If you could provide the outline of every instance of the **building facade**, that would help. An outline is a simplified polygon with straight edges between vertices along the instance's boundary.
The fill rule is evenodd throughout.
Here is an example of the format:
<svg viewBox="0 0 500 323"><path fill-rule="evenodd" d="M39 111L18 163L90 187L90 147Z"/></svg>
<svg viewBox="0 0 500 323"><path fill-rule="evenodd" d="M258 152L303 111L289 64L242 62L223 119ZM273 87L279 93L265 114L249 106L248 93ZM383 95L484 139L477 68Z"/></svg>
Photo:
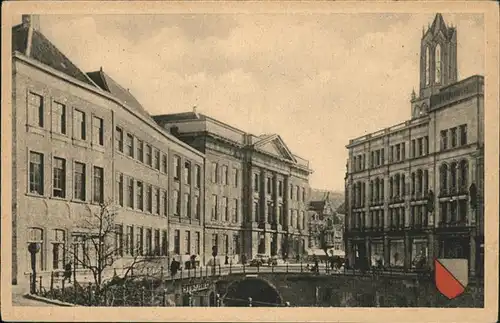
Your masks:
<svg viewBox="0 0 500 323"><path fill-rule="evenodd" d="M116 268L123 268L136 254L156 257L167 267L168 256L187 253L201 255L203 236L204 177L200 174L205 161L203 154L182 142L159 127L132 95L101 70L96 72L84 73L55 47L39 30L35 17L23 16L23 23L12 28L12 65L13 69L12 112L13 137L12 166L13 283L27 283L31 267L31 260L28 248L29 243L37 243L40 248L36 260L36 269L40 276L62 268L70 260L67 250L75 250L75 254L92 255L92 248L82 242L90 232L83 227L83 222L101 209L104 203L116 210L116 231L114 237L117 255Z"/></svg>
<svg viewBox="0 0 500 323"><path fill-rule="evenodd" d="M309 220L310 236L309 240L310 254L324 256L345 256L344 229L344 221L345 215L339 212L342 205L338 206L338 200L336 204L330 197L330 192L326 192L320 200L311 200L309 203Z"/></svg>
<svg viewBox="0 0 500 323"><path fill-rule="evenodd" d="M270 135L254 136L205 115L194 112L155 116L154 118L162 127L193 147L205 154L205 188L205 261L212 259L212 248L216 245L218 257L214 260L220 263L231 262L240 262L243 255L248 261L259 254L289 258L304 254L308 244L307 215L307 194L309 190L308 177L311 172L308 161L292 154L278 135Z"/></svg>
<svg viewBox="0 0 500 323"><path fill-rule="evenodd" d="M349 153L346 176L347 236L347 253L350 264L356 267L364 267L380 263L387 267L410 269L417 267L433 268L433 258L461 258L468 259L470 273L482 274L484 257L484 218L482 197L484 189L484 77L473 76L457 82L457 30L446 25L441 14L437 14L430 28L424 32L421 41L420 70L420 89L418 95L413 92L411 98L411 119L386 129L351 140L347 146Z"/></svg>

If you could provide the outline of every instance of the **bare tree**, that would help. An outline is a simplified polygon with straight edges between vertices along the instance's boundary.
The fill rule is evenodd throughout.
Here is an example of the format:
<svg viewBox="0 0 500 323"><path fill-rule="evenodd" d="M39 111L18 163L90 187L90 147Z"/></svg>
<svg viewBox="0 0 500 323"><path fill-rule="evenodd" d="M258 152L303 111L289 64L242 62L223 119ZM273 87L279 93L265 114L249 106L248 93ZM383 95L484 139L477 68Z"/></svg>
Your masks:
<svg viewBox="0 0 500 323"><path fill-rule="evenodd" d="M82 232L75 236L72 245L68 248L67 253L74 262L73 266L77 266L89 270L92 274L96 289L96 293L100 291L103 285L105 272L114 268L118 259L123 258L124 248L124 244L123 237L125 236L122 226L116 223L117 210L111 203L102 203L97 211L91 213L89 217L84 218L78 228ZM128 256L122 267L124 271L120 278L121 280L125 280L135 268L142 264L155 262L160 260L155 256L156 250L144 253L143 244L137 241L132 250L128 250L131 257Z"/></svg>

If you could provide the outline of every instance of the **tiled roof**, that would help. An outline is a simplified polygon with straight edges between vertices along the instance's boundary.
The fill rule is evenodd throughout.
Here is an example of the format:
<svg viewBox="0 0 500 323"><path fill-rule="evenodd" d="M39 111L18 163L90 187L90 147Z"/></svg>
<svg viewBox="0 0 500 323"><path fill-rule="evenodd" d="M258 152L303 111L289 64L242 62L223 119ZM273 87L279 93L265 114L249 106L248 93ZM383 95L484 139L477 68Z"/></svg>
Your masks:
<svg viewBox="0 0 500 323"><path fill-rule="evenodd" d="M138 101L130 92L130 91L124 88L108 75L102 70L87 73L88 77L90 78L100 87L111 94L119 100L140 114L149 118L151 118L150 115Z"/></svg>
<svg viewBox="0 0 500 323"><path fill-rule="evenodd" d="M29 56L43 64L51 67L67 75L92 86L95 86L85 73L83 72L74 64L38 30L34 29L33 30L31 45L31 50ZM12 30L12 52L16 51L26 55L28 38L28 26L21 24L13 27Z"/></svg>

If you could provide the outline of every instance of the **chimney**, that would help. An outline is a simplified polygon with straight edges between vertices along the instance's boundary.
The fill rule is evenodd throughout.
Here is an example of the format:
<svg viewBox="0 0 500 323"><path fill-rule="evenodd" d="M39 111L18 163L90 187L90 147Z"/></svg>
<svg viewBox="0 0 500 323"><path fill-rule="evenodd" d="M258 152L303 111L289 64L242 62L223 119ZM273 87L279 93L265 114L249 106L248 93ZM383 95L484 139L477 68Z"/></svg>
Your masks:
<svg viewBox="0 0 500 323"><path fill-rule="evenodd" d="M26 15L22 15L22 25L25 27L31 27L34 29L39 31L40 29L40 19L39 15L35 15L31 14L32 15L28 15L24 14Z"/></svg>
<svg viewBox="0 0 500 323"><path fill-rule="evenodd" d="M37 15L22 15L22 23L23 27L28 28L26 51L25 55L29 57L31 53L33 30L35 30L39 31L40 29L40 25L39 16Z"/></svg>

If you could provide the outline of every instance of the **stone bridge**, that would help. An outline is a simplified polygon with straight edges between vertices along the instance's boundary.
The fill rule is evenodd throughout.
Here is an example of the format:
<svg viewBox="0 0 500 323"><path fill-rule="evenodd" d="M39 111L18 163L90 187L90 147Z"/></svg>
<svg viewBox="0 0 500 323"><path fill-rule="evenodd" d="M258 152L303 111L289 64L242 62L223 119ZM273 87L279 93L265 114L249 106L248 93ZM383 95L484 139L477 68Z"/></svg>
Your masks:
<svg viewBox="0 0 500 323"><path fill-rule="evenodd" d="M325 267L315 274L298 265L267 267L223 267L204 271L205 275L197 275L182 273L182 280L180 273L174 283L177 305L204 306L286 306L287 302L291 306L375 307L482 307L484 290L482 281L470 281L464 294L450 301L436 290L432 275L426 274L391 272L363 273L356 271L332 272Z"/></svg>

